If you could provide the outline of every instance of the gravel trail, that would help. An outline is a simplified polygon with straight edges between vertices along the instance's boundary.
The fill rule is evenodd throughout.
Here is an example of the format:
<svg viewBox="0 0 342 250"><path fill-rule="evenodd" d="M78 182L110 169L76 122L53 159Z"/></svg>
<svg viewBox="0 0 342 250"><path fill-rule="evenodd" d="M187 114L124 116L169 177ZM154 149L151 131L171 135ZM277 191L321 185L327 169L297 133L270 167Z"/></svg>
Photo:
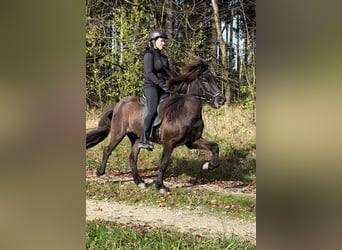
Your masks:
<svg viewBox="0 0 342 250"><path fill-rule="evenodd" d="M148 225L160 228L174 228L179 232L205 236L224 236L228 238L234 236L238 236L244 239L256 242L256 222L246 221L239 219L234 219L222 216L218 217L205 214L201 211L176 210L163 207L150 207L139 205L130 205L122 203L86 199L86 218L88 221L97 220L102 220L120 223L129 224L131 223L143 225L149 224Z"/></svg>

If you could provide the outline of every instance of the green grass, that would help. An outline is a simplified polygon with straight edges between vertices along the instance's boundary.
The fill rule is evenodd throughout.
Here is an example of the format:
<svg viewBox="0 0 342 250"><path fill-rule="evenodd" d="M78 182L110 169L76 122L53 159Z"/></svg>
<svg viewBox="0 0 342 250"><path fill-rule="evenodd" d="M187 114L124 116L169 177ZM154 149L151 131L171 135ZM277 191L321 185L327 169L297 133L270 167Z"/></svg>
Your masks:
<svg viewBox="0 0 342 250"><path fill-rule="evenodd" d="M223 108L216 110L204 106L203 116L205 127L203 137L209 141L214 141L218 143L220 150L220 167L212 171L202 171L202 166L206 161L210 160L211 153L203 150L190 150L184 146L180 146L173 151L168 168L166 173L166 177L175 176L179 176L209 180L213 179L218 180L240 180L249 182L255 179L256 167L256 126L250 120L250 114L239 107ZM128 158L130 153L130 143L127 136L117 147L112 153L108 160L107 169L126 172L130 171ZM155 144L155 149L153 152L141 151L138 160L138 167L140 172L145 172L149 174L156 174L150 170L158 169L162 152L162 146ZM93 148L87 150L86 157L87 166L94 168L100 167L103 148L109 144L109 137ZM87 128L95 128L100 114L99 111L93 110L87 113Z"/></svg>
<svg viewBox="0 0 342 250"><path fill-rule="evenodd" d="M174 232L170 230L165 230L153 228L146 225L131 225L129 227L108 222L98 221L93 222L87 222L86 227L86 249L93 250L105 250L118 249L131 249L138 250L142 249L146 250L193 249L218 249L243 250L256 249L256 245L254 243L236 238L227 239L223 238L209 238Z"/></svg>
<svg viewBox="0 0 342 250"><path fill-rule="evenodd" d="M186 209L195 210L201 212L210 213L244 219L255 220L256 214L256 198L237 195L233 195L223 194L205 190L197 190L182 188L173 188L171 192L164 194L159 194L154 188L140 189L134 184L111 183L111 182L100 183L93 181L86 181L86 193L88 198L121 202L125 202L131 204L141 204L151 206L167 207L177 209Z"/></svg>
<svg viewBox="0 0 342 250"><path fill-rule="evenodd" d="M208 180L223 180L221 181L238 180L249 182L255 180L256 166L255 145L250 148L244 148L240 149L234 148L226 143L219 141L222 139L212 139L220 144L220 164L219 168L209 171L203 171L202 166L205 162L209 161L211 157L211 153L203 150L191 150L183 146L175 148L172 155L166 172L165 177L180 177L178 176L193 178ZM130 152L130 143L127 137L123 140L112 153L108 160L107 166L107 170L123 172L131 172L128 159ZM162 146L155 143L155 148L153 152L149 152L141 149L137 163L140 174L154 175L157 174L159 164L162 153ZM102 155L103 148L109 144L109 137L104 142L88 150L86 156L86 163L88 167L95 169L101 165Z"/></svg>

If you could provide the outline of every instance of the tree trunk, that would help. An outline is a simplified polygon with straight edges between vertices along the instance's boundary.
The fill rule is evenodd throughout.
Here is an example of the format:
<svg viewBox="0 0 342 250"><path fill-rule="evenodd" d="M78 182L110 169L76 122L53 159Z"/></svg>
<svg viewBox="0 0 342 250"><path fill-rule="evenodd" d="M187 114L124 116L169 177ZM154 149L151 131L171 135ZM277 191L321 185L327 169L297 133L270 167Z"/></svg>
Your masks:
<svg viewBox="0 0 342 250"><path fill-rule="evenodd" d="M249 41L248 31L246 29L244 39L244 77L245 81L247 79L248 69L249 65L248 67L248 57L249 51L248 47ZM247 27L246 27L244 28L249 28Z"/></svg>
<svg viewBox="0 0 342 250"><path fill-rule="evenodd" d="M225 33L226 31L225 36L226 34L225 40L227 44L227 48L228 48L226 52L227 54L226 53L227 61L227 67L229 72L230 64L229 58L230 56L230 51L229 49L231 45L228 41L229 41L229 17L227 17L225 23ZM227 8L227 12L228 14L228 10Z"/></svg>
<svg viewBox="0 0 342 250"><path fill-rule="evenodd" d="M173 15L173 11L172 0L167 0L166 2L165 0L166 12L166 18L165 27L165 31L168 36L169 39L172 39L173 33L173 19L174 21ZM174 65L174 60L173 62L172 58L169 58L170 62L169 61L170 65Z"/></svg>
<svg viewBox="0 0 342 250"><path fill-rule="evenodd" d="M236 44L236 55L237 65L237 69L239 82L240 84L241 76L241 63L240 46L240 18L241 17L237 16L237 26L236 37L237 35Z"/></svg>
<svg viewBox="0 0 342 250"><path fill-rule="evenodd" d="M217 2L216 0L211 0L213 8L214 14L215 27L216 27L217 38L219 42L219 45L221 53L221 62L224 67L227 68L227 59L226 46L224 41L223 38L221 30L221 24L219 16L219 12Z"/></svg>
<svg viewBox="0 0 342 250"><path fill-rule="evenodd" d="M228 62L229 60L230 69L231 71L234 67L233 60L233 30L234 14L234 10L235 9L231 8L231 17L230 28L229 33L230 31L229 40L229 46L230 44L229 51L229 57Z"/></svg>
<svg viewBox="0 0 342 250"><path fill-rule="evenodd" d="M227 58L226 45L223 39L222 33L221 30L221 23L219 15L218 5L216 0L211 0L213 8L214 14L214 19L218 42L219 40L219 45L221 53L221 58L220 56L222 67L223 65L222 72L222 77L226 84L224 87L226 91L226 94L227 100L230 100L229 81L229 71L227 62Z"/></svg>
<svg viewBox="0 0 342 250"><path fill-rule="evenodd" d="M214 16L211 16L210 24L210 45L212 57L215 58L215 63L216 65L218 63L217 58L218 60L217 51L217 34L216 29L214 23L215 23Z"/></svg>

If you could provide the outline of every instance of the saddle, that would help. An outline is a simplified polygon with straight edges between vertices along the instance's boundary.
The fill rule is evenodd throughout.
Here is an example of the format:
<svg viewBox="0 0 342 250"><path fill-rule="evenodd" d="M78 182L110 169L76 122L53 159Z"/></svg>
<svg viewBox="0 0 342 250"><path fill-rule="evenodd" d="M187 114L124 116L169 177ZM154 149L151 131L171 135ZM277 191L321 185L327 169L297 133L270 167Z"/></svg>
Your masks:
<svg viewBox="0 0 342 250"><path fill-rule="evenodd" d="M157 108L157 113L153 121L152 126L151 136L150 137L155 139L159 142L161 142L160 135L159 127L162 122L162 118L160 115L160 107L161 103L165 101L166 98L170 96L170 94L169 93L165 93L160 97L159 102ZM146 98L144 94L143 96L139 98L139 103L145 106L143 107L146 109L145 104L146 106Z"/></svg>

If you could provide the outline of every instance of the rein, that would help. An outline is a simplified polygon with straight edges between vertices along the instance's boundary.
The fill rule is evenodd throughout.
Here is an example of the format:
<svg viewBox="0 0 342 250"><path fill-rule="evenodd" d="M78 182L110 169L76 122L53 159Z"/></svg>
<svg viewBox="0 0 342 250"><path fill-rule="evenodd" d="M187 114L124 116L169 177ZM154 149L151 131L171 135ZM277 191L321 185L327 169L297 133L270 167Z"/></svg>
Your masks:
<svg viewBox="0 0 342 250"><path fill-rule="evenodd" d="M206 98L200 96L189 94L185 94L177 92L172 91L168 91L171 95L175 95L186 96L190 96L195 98L198 99L202 100L206 102L208 102L210 101Z"/></svg>
<svg viewBox="0 0 342 250"><path fill-rule="evenodd" d="M190 96L203 101L207 103L209 103L212 101L207 98L201 96L189 94L185 94L169 90L168 92L172 95L172 94L184 96ZM220 95L220 91L216 92L215 94L211 94L204 86L200 85L200 88L205 96L208 95L212 98L210 99L212 99ZM187 92L189 92L190 84L188 84L187 89L188 89Z"/></svg>

